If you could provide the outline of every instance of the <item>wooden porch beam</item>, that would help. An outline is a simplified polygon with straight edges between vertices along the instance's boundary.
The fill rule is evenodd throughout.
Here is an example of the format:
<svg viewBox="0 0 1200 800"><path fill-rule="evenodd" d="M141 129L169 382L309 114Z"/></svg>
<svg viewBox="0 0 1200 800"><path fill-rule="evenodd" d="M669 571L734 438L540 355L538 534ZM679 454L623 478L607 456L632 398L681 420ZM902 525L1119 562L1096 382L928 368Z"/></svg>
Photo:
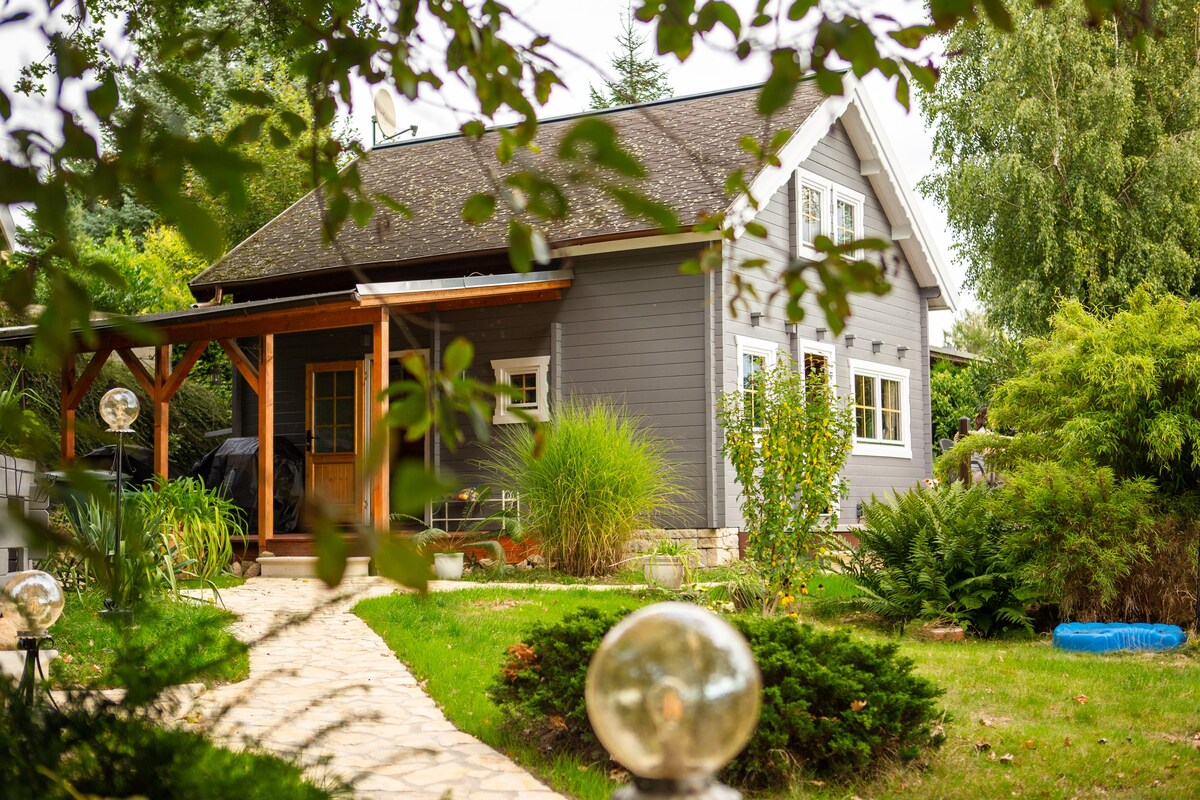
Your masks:
<svg viewBox="0 0 1200 800"><path fill-rule="evenodd" d="M75 457L75 433L76 409L68 403L68 399L74 390L76 364L74 355L70 355L66 360L62 369L61 377L60 424L60 453L63 464L68 465L73 464Z"/></svg>
<svg viewBox="0 0 1200 800"><path fill-rule="evenodd" d="M373 326L373 345L372 374L370 382L372 393L370 405L372 416L372 437L376 440L368 450L377 460L370 473L371 499L371 527L377 531L389 530L390 510L390 467L391 461L390 432L386 429L385 420L389 405L389 399L385 391L389 379L390 319L386 309L380 309L378 318Z"/></svg>
<svg viewBox="0 0 1200 800"><path fill-rule="evenodd" d="M209 340L197 340L191 344L180 361L175 366L171 372L163 388L164 395L163 399L169 402L174 396L209 344Z"/></svg>
<svg viewBox="0 0 1200 800"><path fill-rule="evenodd" d="M107 361L113 351L106 349L102 349L93 354L85 369L73 383L70 394L66 399L67 406L72 410L77 410L84 396Z"/></svg>
<svg viewBox="0 0 1200 800"><path fill-rule="evenodd" d="M154 390L151 394L153 407L154 438L153 449L154 473L164 478L169 477L169 407L170 399L165 390L170 378L170 348L167 344L155 347L155 365Z"/></svg>
<svg viewBox="0 0 1200 800"><path fill-rule="evenodd" d="M257 369L246 354L233 339L218 339L217 342L246 381L249 388L257 394L259 386L259 374Z"/></svg>
<svg viewBox="0 0 1200 800"><path fill-rule="evenodd" d="M155 391L154 380L141 361L128 346L114 348L122 360L145 391L153 397Z"/></svg>
<svg viewBox="0 0 1200 800"><path fill-rule="evenodd" d="M270 334L262 335L258 376L258 415L259 437L258 464L258 541L260 552L274 536L274 515L273 510L274 488L274 336Z"/></svg>

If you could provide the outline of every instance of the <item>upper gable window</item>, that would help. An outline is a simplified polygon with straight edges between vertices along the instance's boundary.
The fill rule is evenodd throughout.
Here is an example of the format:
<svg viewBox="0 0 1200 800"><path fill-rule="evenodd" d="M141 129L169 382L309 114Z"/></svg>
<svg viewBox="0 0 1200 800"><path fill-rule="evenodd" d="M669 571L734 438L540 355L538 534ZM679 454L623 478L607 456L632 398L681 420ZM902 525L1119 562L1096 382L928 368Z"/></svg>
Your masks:
<svg viewBox="0 0 1200 800"><path fill-rule="evenodd" d="M862 194L846 188L807 171L798 170L799 256L815 260L820 258L815 248L816 236L824 235L840 246L863 237L863 220L864 198ZM862 256L859 251L849 254L856 259Z"/></svg>

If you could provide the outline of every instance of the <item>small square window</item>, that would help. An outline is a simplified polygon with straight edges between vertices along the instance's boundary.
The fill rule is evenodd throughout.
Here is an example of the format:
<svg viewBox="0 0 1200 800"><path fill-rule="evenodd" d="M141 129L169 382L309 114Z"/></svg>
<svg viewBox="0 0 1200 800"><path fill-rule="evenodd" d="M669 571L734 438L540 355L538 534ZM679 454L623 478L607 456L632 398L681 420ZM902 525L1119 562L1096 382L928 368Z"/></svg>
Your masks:
<svg viewBox="0 0 1200 800"><path fill-rule="evenodd" d="M522 422L523 418L512 412L516 409L520 409L537 420L545 421L549 420L548 403L548 375L549 355L525 358L493 360L491 364L494 371L496 384L512 386L516 391L512 394L497 394L493 424L504 424Z"/></svg>

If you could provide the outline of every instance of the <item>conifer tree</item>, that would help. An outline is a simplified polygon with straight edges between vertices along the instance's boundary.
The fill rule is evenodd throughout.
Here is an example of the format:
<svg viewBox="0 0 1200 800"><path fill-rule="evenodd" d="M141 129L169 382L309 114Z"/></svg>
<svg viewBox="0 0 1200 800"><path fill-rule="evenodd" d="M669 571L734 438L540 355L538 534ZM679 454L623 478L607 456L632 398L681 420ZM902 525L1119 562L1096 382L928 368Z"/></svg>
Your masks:
<svg viewBox="0 0 1200 800"><path fill-rule="evenodd" d="M591 107L596 110L652 101L672 97L673 93L665 68L653 55L643 56L642 50L647 38L635 30L632 12L627 10L622 31L617 37L618 51L612 55L610 63L617 77L616 81L605 80L601 90L591 86Z"/></svg>

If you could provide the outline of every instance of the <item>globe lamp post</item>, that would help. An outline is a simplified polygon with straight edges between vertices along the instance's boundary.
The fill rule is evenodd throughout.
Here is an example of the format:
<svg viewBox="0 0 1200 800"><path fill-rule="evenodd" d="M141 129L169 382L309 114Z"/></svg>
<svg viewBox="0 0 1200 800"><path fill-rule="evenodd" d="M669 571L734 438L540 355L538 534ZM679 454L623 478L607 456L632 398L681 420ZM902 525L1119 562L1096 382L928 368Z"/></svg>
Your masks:
<svg viewBox="0 0 1200 800"><path fill-rule="evenodd" d="M112 596L105 600L103 613L127 620L131 617L131 609L120 607L122 549L121 531L124 450L123 443L124 435L132 432L132 425L139 415L140 405L136 395L129 389L118 387L107 391L101 399L99 407L100 416L108 426L108 431L117 434L116 486L114 519L115 529L113 560L113 581Z"/></svg>
<svg viewBox="0 0 1200 800"><path fill-rule="evenodd" d="M761 702L761 677L749 646L739 632L715 614L691 603L668 602L648 606L626 617L606 635L590 663L585 691L588 714L595 734L610 754L636 777L632 786L621 787L613 795L614 800L650 800L670 797L697 800L737 800L741 793L715 781L714 775L740 752L755 730Z"/></svg>
<svg viewBox="0 0 1200 800"><path fill-rule="evenodd" d="M40 660L40 649L54 646L47 630L57 621L63 610L64 594L60 583L50 574L37 570L28 570L11 574L0 591L0 612L16 624L18 649L26 652L23 670L18 689L18 696L27 704L32 704L38 674L45 679Z"/></svg>

